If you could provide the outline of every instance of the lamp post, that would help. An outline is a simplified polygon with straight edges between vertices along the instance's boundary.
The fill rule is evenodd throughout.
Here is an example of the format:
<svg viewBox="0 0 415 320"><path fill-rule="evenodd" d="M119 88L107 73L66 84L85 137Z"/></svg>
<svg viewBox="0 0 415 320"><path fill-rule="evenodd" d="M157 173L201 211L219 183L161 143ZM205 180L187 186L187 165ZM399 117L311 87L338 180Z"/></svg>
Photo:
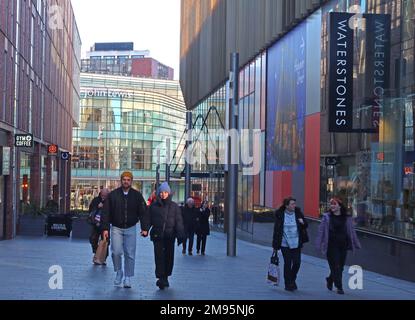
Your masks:
<svg viewBox="0 0 415 320"><path fill-rule="evenodd" d="M100 126L98 135L97 140L98 138L98 193L100 192L101 176L101 162L100 164L101 159L100 155L101 151L102 139L103 135L103 131L104 127Z"/></svg>

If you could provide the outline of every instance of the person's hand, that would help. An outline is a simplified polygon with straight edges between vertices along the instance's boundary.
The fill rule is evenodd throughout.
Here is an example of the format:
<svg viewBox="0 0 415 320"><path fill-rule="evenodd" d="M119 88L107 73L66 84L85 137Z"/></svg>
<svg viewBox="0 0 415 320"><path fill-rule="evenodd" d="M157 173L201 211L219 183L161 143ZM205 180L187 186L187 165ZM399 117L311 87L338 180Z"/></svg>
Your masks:
<svg viewBox="0 0 415 320"><path fill-rule="evenodd" d="M106 230L102 232L102 238L106 240L108 240L109 236L109 232Z"/></svg>
<svg viewBox="0 0 415 320"><path fill-rule="evenodd" d="M147 237L148 235L148 231L141 231L141 236L143 237Z"/></svg>
<svg viewBox="0 0 415 320"><path fill-rule="evenodd" d="M98 206L99 209L102 209L103 207L103 203L100 203Z"/></svg>
<svg viewBox="0 0 415 320"><path fill-rule="evenodd" d="M304 225L304 221L301 217L299 220L298 218L299 223Z"/></svg>

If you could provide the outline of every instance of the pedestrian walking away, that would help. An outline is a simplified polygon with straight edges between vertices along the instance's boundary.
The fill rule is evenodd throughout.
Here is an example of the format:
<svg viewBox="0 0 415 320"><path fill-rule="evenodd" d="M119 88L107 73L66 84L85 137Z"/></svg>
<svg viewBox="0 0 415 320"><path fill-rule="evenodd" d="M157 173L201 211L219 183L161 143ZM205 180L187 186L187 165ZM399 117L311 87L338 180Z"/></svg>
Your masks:
<svg viewBox="0 0 415 320"><path fill-rule="evenodd" d="M185 235L182 214L179 207L171 198L171 190L167 182L165 182L159 186L157 194L157 199L150 207L150 238L154 245L155 267L155 273L157 280L156 285L162 290L165 288L170 286L168 279L172 274L174 263L175 240L177 238L179 246L183 242Z"/></svg>
<svg viewBox="0 0 415 320"><path fill-rule="evenodd" d="M103 211L104 203L107 198L109 193L109 189L103 188L100 193L99 196L93 199L89 207L89 216L88 221L91 225L91 233L89 239L92 249L94 255L93 258L93 262L95 265L106 264L105 262L101 262L96 259L96 254L98 246L100 240L104 240L102 237L102 215ZM109 254L109 249L107 249L106 258Z"/></svg>
<svg viewBox="0 0 415 320"><path fill-rule="evenodd" d="M201 254L203 257L205 254L207 240L207 236L211 235L210 234L209 217L210 219L210 210L208 206L208 201L203 201L202 206L199 211L199 223L198 227L196 231L197 237L197 254Z"/></svg>
<svg viewBox="0 0 415 320"><path fill-rule="evenodd" d="M114 286L121 286L124 278L124 288L131 288L131 279L134 275L137 233L137 224L140 220L141 228L141 236L147 237L149 228L149 220L147 207L144 199L141 193L132 188L133 175L129 172L124 172L121 176L121 187L111 192L104 204L104 213L103 236L108 238L110 228L111 230L111 249L114 268L116 275ZM122 258L124 255L124 269L122 265Z"/></svg>
<svg viewBox="0 0 415 320"><path fill-rule="evenodd" d="M195 202L193 198L189 198L186 203L182 210L183 222L184 222L185 234L186 237L183 242L183 249L181 253L186 254L186 248L187 248L189 256L193 256L193 250L194 236L199 224L199 214L198 210L195 206ZM188 241L188 248L187 245L187 239Z"/></svg>
<svg viewBox="0 0 415 320"><path fill-rule="evenodd" d="M330 269L330 274L326 279L326 285L329 290L333 290L333 284L335 285L339 294L344 294L344 291L342 281L342 276L347 256L347 251L349 250L354 251L361 248L361 245L358 238L353 224L353 220L352 216L348 214L347 210L340 198L334 198L330 200L330 208L328 212L324 214L321 223L319 227L318 236L316 240L316 248L326 256Z"/></svg>
<svg viewBox="0 0 415 320"><path fill-rule="evenodd" d="M281 249L284 261L284 274L285 290L289 291L293 291L298 289L296 281L301 264L301 251L303 244L309 241L307 231L308 225L300 208L296 206L296 199L289 197L283 201L283 205L276 211L276 220L274 225L273 244L274 253Z"/></svg>

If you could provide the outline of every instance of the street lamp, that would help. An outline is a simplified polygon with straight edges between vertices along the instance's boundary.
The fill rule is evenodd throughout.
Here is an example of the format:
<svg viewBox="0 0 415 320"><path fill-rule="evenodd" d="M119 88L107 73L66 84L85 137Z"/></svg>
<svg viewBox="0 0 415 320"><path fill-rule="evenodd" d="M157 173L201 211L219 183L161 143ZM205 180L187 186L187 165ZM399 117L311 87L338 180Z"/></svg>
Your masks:
<svg viewBox="0 0 415 320"><path fill-rule="evenodd" d="M104 127L102 126L100 126L98 136L97 138L98 142L98 194L100 191L100 187L101 181L100 183L101 175L101 162L100 164L101 159L100 154L102 142L103 135L103 131Z"/></svg>

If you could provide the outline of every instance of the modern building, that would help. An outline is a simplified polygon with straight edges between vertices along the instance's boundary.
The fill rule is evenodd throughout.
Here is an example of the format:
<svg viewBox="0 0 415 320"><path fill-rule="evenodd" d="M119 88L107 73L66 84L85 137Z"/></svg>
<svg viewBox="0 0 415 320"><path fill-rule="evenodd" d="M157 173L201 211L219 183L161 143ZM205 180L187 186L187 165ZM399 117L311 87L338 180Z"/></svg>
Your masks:
<svg viewBox="0 0 415 320"><path fill-rule="evenodd" d="M187 108L193 113L193 127L207 131L220 127L229 128L229 79L232 52L239 53L239 84L238 129L252 129L249 139L241 144L241 149L249 147L249 154L259 157L260 170L253 175L245 173L252 163L242 163L238 181L238 231L241 237L271 245L272 231L272 211L279 207L286 196L294 196L311 222L310 233L315 236L320 216L327 208L327 202L334 195L344 200L355 219L364 248L348 261L367 269L415 281L415 175L414 122L415 72L414 64L415 44L414 26L415 0L340 0L322 1L316 0L294 1L182 0L181 45L181 62L180 79ZM198 179L198 190L215 205L226 204L224 166L197 164L193 168L192 177L207 170L213 178ZM193 144L201 155L208 148L208 139L200 140L196 129L193 133ZM316 254L312 245L307 245L306 253ZM216 153L219 164L220 148ZM270 223L257 223L269 219Z"/></svg>
<svg viewBox="0 0 415 320"><path fill-rule="evenodd" d="M89 73L108 74L126 76L157 79L174 80L174 70L171 68L150 57L150 53L148 50L142 51L134 50L134 44L130 42L124 43L96 43L87 54L86 59L82 59L81 66L83 72Z"/></svg>
<svg viewBox="0 0 415 320"><path fill-rule="evenodd" d="M184 133L186 111L179 83L175 81L118 76L87 73L81 73L81 83L80 124L74 131L72 166L71 207L80 210L87 210L90 202L102 187L113 189L120 186L120 174L126 170L132 170L134 177L134 187L142 192L146 199L152 194L158 172L162 181L166 180L166 163L171 163L176 156L175 151L182 152L184 148L183 131ZM171 177L171 183L175 201L182 201L184 197L184 181Z"/></svg>
<svg viewBox="0 0 415 320"><path fill-rule="evenodd" d="M79 85L81 42L70 1L61 1L58 10L50 10L46 1L1 0L0 5L0 147L1 161L0 184L0 239L9 239L14 238L18 230L19 215L29 203L40 208L45 206L46 202L53 199L59 206L60 212L68 212L70 203L70 160L66 156L72 149L72 128L77 124L79 115Z"/></svg>

